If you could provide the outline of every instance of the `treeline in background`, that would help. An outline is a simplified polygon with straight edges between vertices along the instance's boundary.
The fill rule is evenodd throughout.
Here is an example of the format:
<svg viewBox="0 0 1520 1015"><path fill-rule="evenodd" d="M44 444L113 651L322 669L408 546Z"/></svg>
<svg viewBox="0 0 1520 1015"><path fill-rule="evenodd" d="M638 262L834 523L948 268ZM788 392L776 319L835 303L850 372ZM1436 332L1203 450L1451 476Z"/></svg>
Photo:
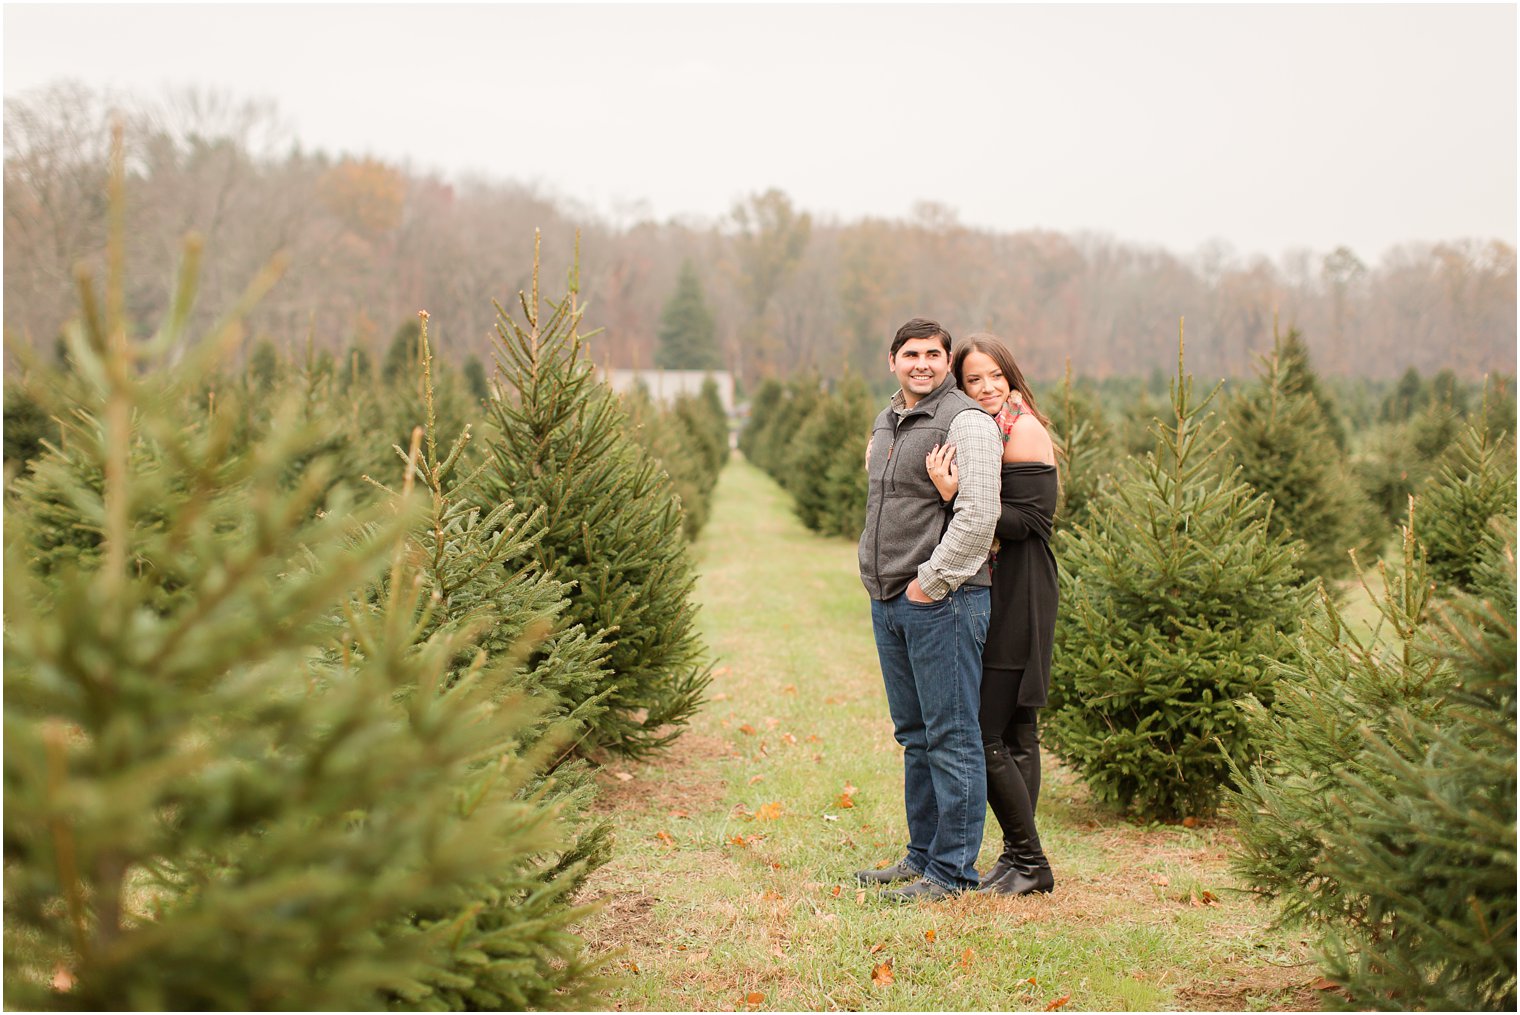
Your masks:
<svg viewBox="0 0 1520 1015"><path fill-rule="evenodd" d="M797 207L782 191L749 195L718 222L649 221L630 214L593 212L565 197L512 181L515 166L501 165L495 178L450 181L400 165L304 149L290 139L270 106L190 91L153 103L62 84L5 101L5 326L43 350L51 347L72 306L72 261L83 251L103 251L107 216L102 198L110 118L126 116L129 267L123 297L133 320L153 320L163 309L166 269L183 235L192 228L206 237L202 307L223 307L277 250L291 258L286 281L250 314L249 347L261 337L297 347L305 334L333 353L353 346L378 358L390 337L423 305L435 312L434 349L449 363L487 357L492 329L491 298L527 286L532 262L514 239L542 227L551 264L569 261L568 238L579 228L586 241L581 290L606 332L591 352L599 366L655 367L660 312L688 260L715 318L721 362L745 389L808 367L830 375L851 368L882 393L881 338L908 317L928 312L958 333L985 329L1010 339L1031 377L1059 377L1068 358L1079 378L1170 376L1172 322L1189 320L1191 365L1203 377L1246 377L1271 346L1272 320L1297 327L1324 376L1393 380L1412 367L1426 377L1447 368L1466 381L1513 369L1516 323L1514 247L1484 238L1408 244L1384 251L1296 251L1273 260L1216 244L1187 256L1100 236L1028 231L1004 233L967 226L946 207L923 203L902 219L832 220Z"/></svg>

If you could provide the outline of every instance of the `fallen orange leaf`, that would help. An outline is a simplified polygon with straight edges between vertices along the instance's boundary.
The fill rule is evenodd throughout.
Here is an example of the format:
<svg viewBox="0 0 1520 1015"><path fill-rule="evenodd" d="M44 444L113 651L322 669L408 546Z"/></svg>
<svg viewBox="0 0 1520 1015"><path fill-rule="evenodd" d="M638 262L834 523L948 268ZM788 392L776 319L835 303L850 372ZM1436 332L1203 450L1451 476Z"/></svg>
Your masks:
<svg viewBox="0 0 1520 1015"><path fill-rule="evenodd" d="M626 961L621 964L625 968L636 974L639 972L639 968L636 962L630 961Z"/></svg>
<svg viewBox="0 0 1520 1015"><path fill-rule="evenodd" d="M1182 826L1186 828L1191 828L1196 827L1198 823L1198 818L1191 816L1187 816L1182 819Z"/></svg>
<svg viewBox="0 0 1520 1015"><path fill-rule="evenodd" d="M754 785L764 780L765 776L762 774L756 774L748 780L748 785Z"/></svg>
<svg viewBox="0 0 1520 1015"><path fill-rule="evenodd" d="M936 940L936 930L931 928L925 932L925 940L932 943Z"/></svg>
<svg viewBox="0 0 1520 1015"><path fill-rule="evenodd" d="M869 954L875 954L884 949L884 942L880 942L871 947Z"/></svg>
<svg viewBox="0 0 1520 1015"><path fill-rule="evenodd" d="M768 890L763 893L762 899L765 901L776 901L782 899L782 895L774 890Z"/></svg>
<svg viewBox="0 0 1520 1015"><path fill-rule="evenodd" d="M1218 903L1218 898L1210 891L1207 890L1202 893L1201 900L1204 905L1213 905Z"/></svg>
<svg viewBox="0 0 1520 1015"><path fill-rule="evenodd" d="M784 812L784 805L779 801L773 801L763 805L755 813L755 817L761 820L775 820L782 816Z"/></svg>
<svg viewBox="0 0 1520 1015"><path fill-rule="evenodd" d="M890 985L895 981L892 959L888 958L885 962L873 966L871 976L873 985L881 987Z"/></svg>
<svg viewBox="0 0 1520 1015"><path fill-rule="evenodd" d="M749 724L745 723L739 727L740 731L745 734L753 736L757 732L755 728Z"/></svg>
<svg viewBox="0 0 1520 1015"><path fill-rule="evenodd" d="M673 836L668 831L662 830L656 834L655 838L668 845L673 846L676 844Z"/></svg>
<svg viewBox="0 0 1520 1015"><path fill-rule="evenodd" d="M1037 986L1037 982L1036 977L1032 976L1023 981L1031 986Z"/></svg>
<svg viewBox="0 0 1520 1015"><path fill-rule="evenodd" d="M1165 887L1170 885L1169 878L1159 875L1152 878L1152 884L1158 886Z"/></svg>
<svg viewBox="0 0 1520 1015"><path fill-rule="evenodd" d="M772 717L766 717L764 721L768 729L776 729L780 724L780 720Z"/></svg>
<svg viewBox="0 0 1520 1015"><path fill-rule="evenodd" d="M789 746L794 746L797 742L797 738L789 732L782 735L782 741Z"/></svg>
<svg viewBox="0 0 1520 1015"><path fill-rule="evenodd" d="M875 865L875 869L882 870L893 865L893 861L889 860L882 860Z"/></svg>
<svg viewBox="0 0 1520 1015"><path fill-rule="evenodd" d="M858 792L858 788L848 782L846 782L841 791L846 795L853 795Z"/></svg>
<svg viewBox="0 0 1520 1015"><path fill-rule="evenodd" d="M838 885L834 885L831 891L832 897L839 897L842 891L842 886Z"/></svg>
<svg viewBox="0 0 1520 1015"><path fill-rule="evenodd" d="M764 1002L765 998L764 994L760 992L751 992L746 995L745 1002L747 1005L756 1006Z"/></svg>
<svg viewBox="0 0 1520 1015"><path fill-rule="evenodd" d="M782 693L787 694L794 695L798 693L797 688L795 684L788 684L783 686Z"/></svg>
<svg viewBox="0 0 1520 1015"><path fill-rule="evenodd" d="M1050 1001L1045 1007L1045 1011L1051 1011L1056 1010L1064 1006L1070 999L1070 994L1068 993Z"/></svg>
<svg viewBox="0 0 1520 1015"><path fill-rule="evenodd" d="M821 743L822 739L816 734L809 734L805 741L809 743Z"/></svg>
<svg viewBox="0 0 1520 1015"><path fill-rule="evenodd" d="M750 841L744 835L734 835L728 840L730 844L743 847L750 845Z"/></svg>
<svg viewBox="0 0 1520 1015"><path fill-rule="evenodd" d="M961 969L968 970L971 968L974 957L973 948L967 947L963 953L958 962Z"/></svg>
<svg viewBox="0 0 1520 1015"><path fill-rule="evenodd" d="M1321 977L1309 985L1309 989L1320 991L1334 990L1339 988L1337 984L1325 977Z"/></svg>
<svg viewBox="0 0 1520 1015"><path fill-rule="evenodd" d="M836 799L835 806L842 809L854 808L853 798L847 794L840 794Z"/></svg>

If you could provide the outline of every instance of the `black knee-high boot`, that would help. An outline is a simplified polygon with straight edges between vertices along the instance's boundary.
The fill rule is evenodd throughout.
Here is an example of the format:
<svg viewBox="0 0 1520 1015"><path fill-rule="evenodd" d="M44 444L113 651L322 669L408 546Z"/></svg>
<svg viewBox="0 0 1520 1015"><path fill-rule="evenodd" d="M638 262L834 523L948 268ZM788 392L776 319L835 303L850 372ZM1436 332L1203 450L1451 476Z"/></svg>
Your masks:
<svg viewBox="0 0 1520 1015"><path fill-rule="evenodd" d="M1007 742L1010 755L1023 777L1030 801L1031 813L1037 813L1041 784L1040 744L1036 725L1019 723L1010 726L1011 736Z"/></svg>
<svg viewBox="0 0 1520 1015"><path fill-rule="evenodd" d="M989 803L1002 830L1004 850L979 890L1007 894L1026 894L1051 891L1054 884L1053 875L1043 852L1035 826L1031 797L1023 774L1015 762L1007 744L999 740L984 742Z"/></svg>

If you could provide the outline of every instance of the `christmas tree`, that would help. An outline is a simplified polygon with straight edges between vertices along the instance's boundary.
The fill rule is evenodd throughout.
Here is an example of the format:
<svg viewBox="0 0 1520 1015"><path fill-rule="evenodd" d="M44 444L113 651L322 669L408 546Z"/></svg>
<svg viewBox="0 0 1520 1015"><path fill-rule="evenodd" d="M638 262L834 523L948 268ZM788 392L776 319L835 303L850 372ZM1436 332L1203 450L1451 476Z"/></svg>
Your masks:
<svg viewBox="0 0 1520 1015"><path fill-rule="evenodd" d="M68 334L75 376L47 393L66 433L39 461L39 482L7 497L5 679L6 992L12 1006L83 1009L376 1009L387 1004L584 1006L593 983L565 899L598 847L564 819L582 799L560 799L542 777L571 730L544 717L553 702L519 692L526 643L494 660L481 647L481 612L443 623L411 530L426 526L410 469L400 494L361 506L331 481L332 457L311 452L323 437L300 412L301 391L283 392L264 429L238 444L246 418L236 387L211 406L202 388L238 344L241 305L209 341L185 343L195 272L187 270L168 322L151 340L131 341L122 310L121 160L117 153L111 269L102 303L86 283L81 323ZM38 554L40 528L78 534L75 554ZM290 461L309 463L292 483Z"/></svg>
<svg viewBox="0 0 1520 1015"><path fill-rule="evenodd" d="M1515 520L1517 485L1514 441L1510 435L1481 426L1481 417L1468 424L1443 457L1439 471L1426 482L1412 504L1412 523L1427 551L1432 575L1441 585L1463 591L1473 591L1481 546L1490 536L1492 519Z"/></svg>
<svg viewBox="0 0 1520 1015"><path fill-rule="evenodd" d="M1278 337L1272 355L1262 360L1260 381L1231 399L1225 423L1231 461L1239 468L1240 478L1271 500L1269 528L1273 535L1284 534L1304 541L1300 565L1307 574L1329 578L1344 576L1351 568L1348 552L1365 546L1373 510L1355 485L1345 482L1349 464L1326 424L1326 414L1315 396L1303 350Z"/></svg>
<svg viewBox="0 0 1520 1015"><path fill-rule="evenodd" d="M797 425L779 472L785 488L792 493L798 518L808 527L824 534L858 538L865 521L867 478L864 466L866 446L877 410L862 379L848 374L833 391L821 395L806 418L794 421Z"/></svg>
<svg viewBox="0 0 1520 1015"><path fill-rule="evenodd" d="M1249 698L1272 700L1270 665L1280 649L1280 632L1294 630L1306 599L1293 543L1269 530L1261 497L1236 478L1220 476L1210 465L1222 442L1203 414L1212 395L1196 404L1179 347L1178 373L1172 384L1173 422L1154 424L1155 447L1142 462L1129 463L1092 501L1090 525L1070 534L1062 543L1061 588L1054 665L1061 678L1053 686L1046 729L1057 754L1080 773L1100 799L1149 818L1167 819L1212 813L1229 774L1228 758L1243 759L1251 747L1241 708Z"/></svg>
<svg viewBox="0 0 1520 1015"><path fill-rule="evenodd" d="M590 871L610 858L611 825L588 814L595 787L585 762L567 759L566 749L592 725L603 709L606 645L568 620L568 588L532 564L512 565L528 556L542 533L540 516L517 513L509 501L486 513L475 502L485 465L464 469L472 434L468 426L448 446L440 442L426 313L419 332L422 401L426 423L416 455L395 448L427 499L427 508L412 533L413 561L424 598L431 604L414 636L420 645L444 635L461 638L469 650L452 661L447 685L478 677L494 702L525 697L534 703L533 719L515 734L514 752L538 754L545 745L554 749L552 773L532 778L518 796L559 806L569 838L556 849L521 856L516 864L485 879L461 905L418 914L410 925L425 933L434 926L450 928L450 963L432 966L405 999L460 1011L564 1007L564 996L582 997L589 967L568 924L586 911L570 909L570 899ZM464 790L466 796L486 795L496 775L494 766L486 766Z"/></svg>
<svg viewBox="0 0 1520 1015"><path fill-rule="evenodd" d="M1283 665L1276 700L1252 710L1251 723L1265 749L1260 766L1243 779L1233 807L1241 832L1234 867L1261 894L1281 900L1283 919L1316 932L1325 968L1357 1007L1445 1010L1511 1010L1515 1007L1516 745L1514 524L1506 522L1488 545L1477 594L1438 605L1415 535L1405 528L1403 564L1397 571L1384 568L1387 591L1376 600L1387 634L1363 637L1344 624L1334 602L1326 596Z"/></svg>
<svg viewBox="0 0 1520 1015"><path fill-rule="evenodd" d="M603 712L594 720L587 742L635 755L662 747L679 735L679 727L695 711L710 677L689 597L695 580L682 528L681 508L662 470L625 432L625 417L616 394L597 378L578 330L582 314L573 270L568 294L546 309L540 303L536 272L532 295L520 294L521 323L498 305L497 367L503 395L489 407L493 424L481 503L487 511L506 501L543 512L544 534L523 557L557 580L572 585L570 619L605 637L610 647Z"/></svg>
<svg viewBox="0 0 1520 1015"><path fill-rule="evenodd" d="M718 345L713 317L706 304L693 261L688 258L683 261L675 290L663 308L658 329L659 346L656 353L656 365L662 369L714 370L723 368L723 361Z"/></svg>

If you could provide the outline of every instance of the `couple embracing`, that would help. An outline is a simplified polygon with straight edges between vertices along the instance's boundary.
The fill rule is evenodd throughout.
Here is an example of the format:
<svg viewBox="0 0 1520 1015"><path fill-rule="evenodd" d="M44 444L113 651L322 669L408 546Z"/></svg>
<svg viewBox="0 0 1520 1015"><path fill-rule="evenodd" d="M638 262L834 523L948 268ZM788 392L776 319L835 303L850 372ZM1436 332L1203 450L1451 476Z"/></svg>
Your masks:
<svg viewBox="0 0 1520 1015"><path fill-rule="evenodd" d="M892 900L934 899L969 890L1017 895L1052 891L1054 881L1033 821L1041 776L1036 713L1046 703L1057 593L1055 560L1048 546L1058 492L1055 452L1047 427L1008 349L994 335L975 334L952 348L951 336L936 322L917 317L897 330L887 361L902 387L875 421L868 451L869 488L866 523L859 545L860 574L871 599L874 631L896 739L904 749L904 791L909 839L906 855L890 868L858 872L862 883L909 882L881 893ZM976 863L988 804L1002 829L1003 851L985 877L978 878Z"/></svg>

